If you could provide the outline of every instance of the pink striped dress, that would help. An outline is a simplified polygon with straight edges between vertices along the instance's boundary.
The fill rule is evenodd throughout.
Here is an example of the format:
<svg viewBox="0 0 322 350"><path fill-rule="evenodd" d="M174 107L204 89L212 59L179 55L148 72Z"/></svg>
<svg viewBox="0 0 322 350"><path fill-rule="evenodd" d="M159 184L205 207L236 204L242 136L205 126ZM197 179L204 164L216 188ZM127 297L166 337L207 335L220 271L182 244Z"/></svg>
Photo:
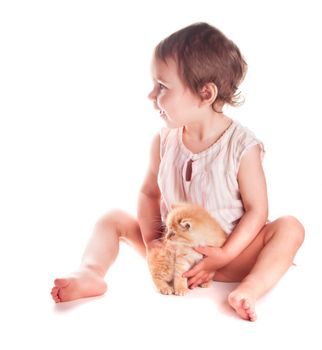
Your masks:
<svg viewBox="0 0 322 350"><path fill-rule="evenodd" d="M197 204L205 208L218 222L226 233L230 234L244 213L244 209L239 190L237 175L241 159L246 150L255 145L260 145L263 159L264 153L264 146L254 135L251 131L244 127L238 121L233 121L223 135L212 145L208 149L196 154L187 149L183 143L182 138L183 128L171 129L163 128L160 133L161 138L160 151L161 160L159 169L158 182L161 193L161 215L164 222L172 203L184 201Z"/></svg>

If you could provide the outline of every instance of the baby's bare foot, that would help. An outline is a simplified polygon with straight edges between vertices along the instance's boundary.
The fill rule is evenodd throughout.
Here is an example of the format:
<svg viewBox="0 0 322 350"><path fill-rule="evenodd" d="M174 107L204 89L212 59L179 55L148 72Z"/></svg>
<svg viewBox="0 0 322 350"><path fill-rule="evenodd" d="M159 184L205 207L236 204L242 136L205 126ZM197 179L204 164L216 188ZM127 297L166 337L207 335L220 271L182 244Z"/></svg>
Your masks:
<svg viewBox="0 0 322 350"><path fill-rule="evenodd" d="M229 295L228 300L229 303L239 316L246 320L252 321L256 321L257 317L256 313L255 312L255 304L256 300L255 298L249 290L241 285Z"/></svg>
<svg viewBox="0 0 322 350"><path fill-rule="evenodd" d="M96 296L104 294L107 288L107 286L103 278L99 275L93 271L89 269L84 269L77 272L66 278L61 278L54 281L55 286L52 289L51 293L52 297L56 303L62 302L69 301L81 298Z"/></svg>

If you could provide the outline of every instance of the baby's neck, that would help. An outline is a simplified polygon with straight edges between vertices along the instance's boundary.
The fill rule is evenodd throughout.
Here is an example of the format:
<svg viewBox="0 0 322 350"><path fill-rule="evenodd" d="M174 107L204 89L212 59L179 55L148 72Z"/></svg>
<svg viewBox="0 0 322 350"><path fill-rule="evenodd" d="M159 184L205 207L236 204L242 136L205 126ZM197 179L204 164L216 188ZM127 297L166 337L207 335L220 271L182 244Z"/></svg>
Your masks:
<svg viewBox="0 0 322 350"><path fill-rule="evenodd" d="M216 118L210 122L205 122L198 124L189 125L184 127L182 135L182 141L187 148L194 153L198 153L208 148L213 144L217 142L229 127L233 121L225 115L221 114L220 117Z"/></svg>

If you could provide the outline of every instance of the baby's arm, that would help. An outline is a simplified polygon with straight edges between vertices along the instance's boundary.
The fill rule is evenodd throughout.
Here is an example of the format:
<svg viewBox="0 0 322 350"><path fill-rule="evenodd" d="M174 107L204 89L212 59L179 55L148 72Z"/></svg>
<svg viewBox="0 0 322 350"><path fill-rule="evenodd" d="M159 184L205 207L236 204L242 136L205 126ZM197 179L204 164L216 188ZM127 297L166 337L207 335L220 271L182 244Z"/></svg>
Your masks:
<svg viewBox="0 0 322 350"><path fill-rule="evenodd" d="M223 248L223 249L228 260L227 263L239 255L251 242L260 231L267 221L268 211L268 207L266 182L261 160L261 151L258 145L249 149L242 158L237 178L245 212L238 224L228 238Z"/></svg>
<svg viewBox="0 0 322 350"><path fill-rule="evenodd" d="M138 219L141 231L145 244L148 245L153 240L160 237L161 229L160 202L160 191L157 183L157 179L160 161L160 136L156 135L153 140L151 148L149 168L139 194L138 209Z"/></svg>
<svg viewBox="0 0 322 350"><path fill-rule="evenodd" d="M268 210L266 186L265 176L262 167L259 146L251 148L242 158L238 174L238 181L245 212L238 224L230 235L222 248L204 247L200 247L195 250L206 256L188 272L184 273L184 277L189 278L189 287L193 288L212 279L216 270L221 268L229 263L243 251L251 242L260 231L265 224L267 219Z"/></svg>

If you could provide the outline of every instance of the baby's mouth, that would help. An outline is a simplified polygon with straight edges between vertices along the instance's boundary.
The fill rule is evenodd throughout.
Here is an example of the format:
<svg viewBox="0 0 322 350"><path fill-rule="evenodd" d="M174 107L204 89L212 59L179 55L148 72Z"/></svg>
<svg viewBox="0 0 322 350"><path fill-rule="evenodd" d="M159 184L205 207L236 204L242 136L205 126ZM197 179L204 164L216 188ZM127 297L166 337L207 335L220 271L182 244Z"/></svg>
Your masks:
<svg viewBox="0 0 322 350"><path fill-rule="evenodd" d="M160 111L160 117L164 119L166 118L166 114L165 111L161 110Z"/></svg>

